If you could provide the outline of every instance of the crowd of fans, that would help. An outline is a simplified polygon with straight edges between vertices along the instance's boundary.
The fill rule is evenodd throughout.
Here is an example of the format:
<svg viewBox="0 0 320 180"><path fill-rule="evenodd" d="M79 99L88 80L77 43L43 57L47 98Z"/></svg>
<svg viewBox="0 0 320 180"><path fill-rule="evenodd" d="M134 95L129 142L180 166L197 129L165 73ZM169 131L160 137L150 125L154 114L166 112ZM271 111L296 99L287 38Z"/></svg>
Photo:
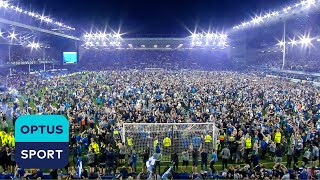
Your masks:
<svg viewBox="0 0 320 180"><path fill-rule="evenodd" d="M199 50L193 49L195 50L183 50L179 51L165 50L130 50L108 51L101 50L91 51L93 50L85 51L80 54L80 58L87 60L79 62L81 66L85 67L86 70L101 70L101 68L110 70L115 69L140 69L151 68L180 69L194 69L209 70L207 69L216 70L222 70L231 69L234 65L228 60L226 52L222 51L222 52L217 51ZM101 59L105 59L102 62Z"/></svg>
<svg viewBox="0 0 320 180"><path fill-rule="evenodd" d="M313 49L312 48L312 53L305 52L303 53L300 52L301 50L297 52L290 52L286 54L285 60L285 64L284 69L297 71L312 72L320 72L319 60L320 58L318 53ZM259 53L256 59L255 59L249 64L251 65L256 64L254 65L258 66L270 69L270 68L281 69L282 67L282 63L283 55L281 51L273 52L275 51L264 51L263 53Z"/></svg>
<svg viewBox="0 0 320 180"><path fill-rule="evenodd" d="M319 89L308 83L294 83L285 79L268 77L255 73L245 73L226 71L220 71L136 70L123 70L101 71L96 70L77 73L46 79L40 76L21 76L15 77L7 84L11 87L17 89L24 98L16 98L11 95L1 94L1 100L3 105L1 119L2 129L0 137L2 150L0 155L2 171L8 173L13 172L17 178L25 176L27 171L16 166L14 158L14 138L6 118L12 119L13 126L17 117L26 114L60 114L66 116L70 122L70 152L72 159L63 171L71 178L78 178L77 168L81 161L84 165L80 178L99 177L106 174L124 178L151 178L146 169L145 162L153 155L157 158L153 176L163 172L159 169L163 156L170 156L175 168L169 178L180 172L189 172L194 179L207 177L235 179L245 178L249 179L272 178L299 178L303 179L312 178L318 179L320 174L316 168L319 164L319 125L320 109ZM192 123L214 121L219 131L219 135L211 138L216 138L217 146L210 149L192 144L183 153L165 152L162 144L136 151L134 139L127 140L125 145L120 136L123 122L164 123L170 122L175 123L185 122ZM37 177L44 173L40 170L31 170L33 177ZM57 169L50 172L52 178L58 178ZM198 171L198 161L201 162L201 171ZM222 166L214 166L222 161ZM188 161L192 162L192 170L189 165ZM180 162L184 166L179 168Z"/></svg>

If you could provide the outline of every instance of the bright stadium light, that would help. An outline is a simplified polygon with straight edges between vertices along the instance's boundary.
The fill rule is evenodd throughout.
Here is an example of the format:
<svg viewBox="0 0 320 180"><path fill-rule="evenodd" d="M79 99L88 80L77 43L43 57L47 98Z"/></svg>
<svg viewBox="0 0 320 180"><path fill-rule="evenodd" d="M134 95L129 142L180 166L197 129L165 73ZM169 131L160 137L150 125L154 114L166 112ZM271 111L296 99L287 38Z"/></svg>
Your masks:
<svg viewBox="0 0 320 180"><path fill-rule="evenodd" d="M43 15L42 14L39 18L39 20L45 20L46 17Z"/></svg>
<svg viewBox="0 0 320 180"><path fill-rule="evenodd" d="M198 34L194 33L192 33L191 37L193 38L197 38L198 36Z"/></svg>
<svg viewBox="0 0 320 180"><path fill-rule="evenodd" d="M214 38L214 34L210 33L209 33L205 35L207 36L206 37L210 39Z"/></svg>
<svg viewBox="0 0 320 180"><path fill-rule="evenodd" d="M114 37L119 38L121 38L121 34L117 33L116 34L115 32Z"/></svg>
<svg viewBox="0 0 320 180"><path fill-rule="evenodd" d="M307 2L306 0L302 0L300 4L303 6L304 6L308 3Z"/></svg>
<svg viewBox="0 0 320 180"><path fill-rule="evenodd" d="M276 45L279 45L281 47L285 45L286 44L282 41L281 41Z"/></svg>
<svg viewBox="0 0 320 180"><path fill-rule="evenodd" d="M34 15L36 14L32 12L28 12L28 15L32 17L36 16Z"/></svg>
<svg viewBox="0 0 320 180"><path fill-rule="evenodd" d="M44 22L45 21L51 23L54 21L50 18L49 17L45 18Z"/></svg>
<svg viewBox="0 0 320 180"><path fill-rule="evenodd" d="M99 36L102 40L103 39L107 38L107 34L103 33L100 33Z"/></svg>
<svg viewBox="0 0 320 180"><path fill-rule="evenodd" d="M253 18L252 21L254 24L260 24L258 23L263 22L263 18L260 16Z"/></svg>
<svg viewBox="0 0 320 180"><path fill-rule="evenodd" d="M267 17L268 19L272 17L271 13L267 13L266 15L266 19Z"/></svg>
<svg viewBox="0 0 320 180"><path fill-rule="evenodd" d="M90 39L92 38L92 34L90 33L86 33L84 36L85 38Z"/></svg>
<svg viewBox="0 0 320 180"><path fill-rule="evenodd" d="M259 25L265 22L264 21L264 20L269 19L275 19L275 17L282 16L287 16L287 14L291 12L291 10L297 11L304 10L300 8L311 8L309 7L318 5L319 2L320 4L320 0L302 0L298 3L294 4L290 6L283 7L281 11L277 11L269 12L261 16L257 16L253 18L249 21L249 25L252 24ZM244 23L241 23L241 24L233 26L233 29L239 29L244 28L248 25Z"/></svg>
<svg viewBox="0 0 320 180"><path fill-rule="evenodd" d="M245 23L244 21L241 25L244 27L247 25L246 21Z"/></svg>
<svg viewBox="0 0 320 180"><path fill-rule="evenodd" d="M8 2L4 0L0 0L0 9L1 7L5 8L9 8L14 11L18 12L23 13L31 17L37 18L38 19L42 21L45 21L49 23L55 24L61 27L63 27L69 30L74 30L76 29L65 25L60 22L54 22L53 19L49 18L48 16L42 15L32 12L30 12L21 8L20 7L9 4Z"/></svg>
<svg viewBox="0 0 320 180"><path fill-rule="evenodd" d="M16 7L13 9L18 12L22 12L24 10L20 9L22 8Z"/></svg>
<svg viewBox="0 0 320 180"><path fill-rule="evenodd" d="M315 5L316 1L317 0L305 0L300 3L304 2L303 6L304 5L305 5L309 7L309 6L314 5Z"/></svg>
<svg viewBox="0 0 320 180"><path fill-rule="evenodd" d="M39 43L31 42L26 46L29 47L32 49L39 49L41 46Z"/></svg>
<svg viewBox="0 0 320 180"><path fill-rule="evenodd" d="M6 1L0 0L0 7L8 8L9 6L8 2Z"/></svg>
<svg viewBox="0 0 320 180"><path fill-rule="evenodd" d="M304 36L301 38L300 39L300 43L303 45L307 46L312 45L312 40L314 39Z"/></svg>
<svg viewBox="0 0 320 180"><path fill-rule="evenodd" d="M293 39L288 43L292 45L290 46L294 46L297 45L298 42L294 39Z"/></svg>
<svg viewBox="0 0 320 180"><path fill-rule="evenodd" d="M9 31L9 35L8 38L12 39L10 40L16 39L17 34L15 34L14 30L11 34Z"/></svg>
<svg viewBox="0 0 320 180"><path fill-rule="evenodd" d="M4 32L1 31L1 28L0 30L0 37L3 37Z"/></svg>
<svg viewBox="0 0 320 180"><path fill-rule="evenodd" d="M222 39L226 39L227 37L227 35L223 33L218 36Z"/></svg>

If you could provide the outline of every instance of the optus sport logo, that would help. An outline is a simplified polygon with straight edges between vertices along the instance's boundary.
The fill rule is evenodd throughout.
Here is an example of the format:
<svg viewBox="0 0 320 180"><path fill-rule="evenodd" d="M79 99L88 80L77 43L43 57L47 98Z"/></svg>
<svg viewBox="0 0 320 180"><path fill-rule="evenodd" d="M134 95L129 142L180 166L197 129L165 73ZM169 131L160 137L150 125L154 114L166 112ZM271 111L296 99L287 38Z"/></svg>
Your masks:
<svg viewBox="0 0 320 180"><path fill-rule="evenodd" d="M16 141L15 154L16 162L20 167L25 168L51 168L49 169L63 168L68 162L68 156L69 152L68 148L69 144L69 123L67 119L63 116L55 115L25 115L18 118L15 125L15 143Z"/></svg>

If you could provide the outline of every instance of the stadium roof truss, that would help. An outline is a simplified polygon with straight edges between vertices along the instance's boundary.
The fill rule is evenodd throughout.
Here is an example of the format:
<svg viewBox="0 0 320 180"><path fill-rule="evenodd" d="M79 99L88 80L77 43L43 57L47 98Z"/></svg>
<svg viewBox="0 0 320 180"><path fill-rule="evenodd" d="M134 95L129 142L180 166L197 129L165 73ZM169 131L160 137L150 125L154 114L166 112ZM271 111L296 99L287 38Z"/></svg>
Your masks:
<svg viewBox="0 0 320 180"><path fill-rule="evenodd" d="M79 41L80 39L76 37L69 35L64 34L62 33L56 32L49 30L44 29L32 26L17 22L9 20L2 18L0 18L0 23L12 26L19 27L25 29L31 30L32 31L36 31L42 33L44 33L56 36L62 37L68 39L75 40Z"/></svg>

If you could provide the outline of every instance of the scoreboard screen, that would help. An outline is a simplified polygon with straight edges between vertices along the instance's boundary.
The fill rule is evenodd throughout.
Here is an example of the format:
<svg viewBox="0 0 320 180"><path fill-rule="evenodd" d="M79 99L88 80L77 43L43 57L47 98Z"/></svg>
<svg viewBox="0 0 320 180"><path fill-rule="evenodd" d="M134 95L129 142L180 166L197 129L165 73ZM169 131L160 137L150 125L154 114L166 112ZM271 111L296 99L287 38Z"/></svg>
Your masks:
<svg viewBox="0 0 320 180"><path fill-rule="evenodd" d="M63 64L77 64L78 58L77 52L63 52Z"/></svg>

